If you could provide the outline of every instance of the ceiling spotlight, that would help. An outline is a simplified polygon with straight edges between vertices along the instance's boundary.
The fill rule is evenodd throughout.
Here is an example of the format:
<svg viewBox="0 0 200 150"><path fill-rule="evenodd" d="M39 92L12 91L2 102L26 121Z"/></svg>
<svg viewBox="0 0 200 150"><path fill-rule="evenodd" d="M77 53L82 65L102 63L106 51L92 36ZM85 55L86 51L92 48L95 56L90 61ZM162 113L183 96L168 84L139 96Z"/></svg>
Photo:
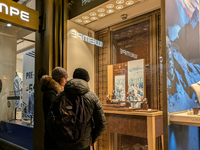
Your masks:
<svg viewBox="0 0 200 150"><path fill-rule="evenodd" d="M8 22L7 27L11 27L13 25L9 23Z"/></svg>
<svg viewBox="0 0 200 150"><path fill-rule="evenodd" d="M91 21L89 20L84 20L84 23L89 23Z"/></svg>
<svg viewBox="0 0 200 150"><path fill-rule="evenodd" d="M96 13L94 12L92 12L88 15L92 16L96 16Z"/></svg>
<svg viewBox="0 0 200 150"><path fill-rule="evenodd" d="M121 4L124 3L124 0L117 0L116 2L117 4Z"/></svg>
<svg viewBox="0 0 200 150"><path fill-rule="evenodd" d="M134 4L134 1L128 1L127 0L126 5L130 5Z"/></svg>
<svg viewBox="0 0 200 150"><path fill-rule="evenodd" d="M106 15L103 13L98 14L99 17L104 17Z"/></svg>
<svg viewBox="0 0 200 150"><path fill-rule="evenodd" d="M86 16L83 16L82 19L88 19L90 17Z"/></svg>
<svg viewBox="0 0 200 150"><path fill-rule="evenodd" d="M108 11L107 9L107 13L113 13L115 11L113 9L109 9Z"/></svg>
<svg viewBox="0 0 200 150"><path fill-rule="evenodd" d="M120 5L116 6L116 9L122 9L123 7L123 5Z"/></svg>
<svg viewBox="0 0 200 150"><path fill-rule="evenodd" d="M98 8L98 12L104 12L106 10L104 8L100 8L99 10Z"/></svg>
<svg viewBox="0 0 200 150"><path fill-rule="evenodd" d="M109 4L105 6L108 8L113 8L115 6L113 4Z"/></svg>
<svg viewBox="0 0 200 150"><path fill-rule="evenodd" d="M97 17L92 17L89 19L93 20L97 20Z"/></svg>
<svg viewBox="0 0 200 150"><path fill-rule="evenodd" d="M82 20L81 19L77 19L74 21L78 22L82 22Z"/></svg>

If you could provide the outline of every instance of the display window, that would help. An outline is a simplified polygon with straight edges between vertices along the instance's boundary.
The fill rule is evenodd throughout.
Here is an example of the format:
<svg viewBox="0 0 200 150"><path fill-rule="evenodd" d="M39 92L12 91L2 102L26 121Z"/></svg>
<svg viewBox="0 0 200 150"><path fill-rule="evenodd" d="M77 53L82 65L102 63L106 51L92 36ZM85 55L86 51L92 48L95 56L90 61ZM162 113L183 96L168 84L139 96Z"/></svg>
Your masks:
<svg viewBox="0 0 200 150"><path fill-rule="evenodd" d="M98 87L96 90L102 103L108 124L106 128L106 131L103 136L99 139L98 148L101 149L149 149L162 148L162 141L161 141L163 133L162 118L162 97L160 91L162 88L161 80L162 76L159 56L161 56L160 41L161 40L160 33L160 11L156 11L146 15L124 22L111 26L108 29L96 32L96 36L104 43L103 47L96 48L96 57L98 65L97 71L98 73ZM148 115L148 113L156 116L152 121ZM154 121L156 129L148 123ZM152 18L156 19L155 23ZM151 129L153 133L149 133ZM109 137L109 140L104 140ZM157 96L156 93L160 93ZM151 141L150 139L156 139Z"/></svg>
<svg viewBox="0 0 200 150"><path fill-rule="evenodd" d="M10 1L2 1L1 4L2 9L0 18L4 21L0 21L0 54L1 52L0 60L0 79L1 83L0 90L1 88L0 97L0 149L5 149L6 143L2 144L2 141L7 141L9 146L14 145L19 148L33 149L33 139L34 117L34 99L35 57L35 28L27 22L34 22L33 15L37 11L34 11L35 7L35 1L20 1L16 2ZM6 17L8 18L3 18L7 9L11 7L15 7L15 11L10 10L9 12L15 14ZM20 14L19 11L23 11Z"/></svg>
<svg viewBox="0 0 200 150"><path fill-rule="evenodd" d="M0 60L1 68L1 76L0 78L2 82L1 88L2 88L0 95L1 99L0 112L1 127L0 134L0 138L11 142L20 146L29 148L32 147L33 136L34 118L34 80L35 72L34 74L35 64L35 32L27 31L29 30L22 29L13 25L8 28L8 24L1 22L1 30L0 34L1 40L1 46L0 50L3 55ZM24 140L28 142L26 144L22 141ZM23 36L18 37L19 33ZM31 145L28 147L28 143Z"/></svg>

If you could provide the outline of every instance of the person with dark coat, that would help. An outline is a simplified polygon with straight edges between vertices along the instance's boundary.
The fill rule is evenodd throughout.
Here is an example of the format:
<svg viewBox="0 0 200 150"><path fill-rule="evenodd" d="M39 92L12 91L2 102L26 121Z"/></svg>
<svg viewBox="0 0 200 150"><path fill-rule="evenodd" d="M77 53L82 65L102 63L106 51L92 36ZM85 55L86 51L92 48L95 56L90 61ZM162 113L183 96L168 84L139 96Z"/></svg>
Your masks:
<svg viewBox="0 0 200 150"><path fill-rule="evenodd" d="M42 76L41 80L42 84L42 88L41 89L43 93L43 109L45 124L44 144L44 146L45 150L57 150L59 149L56 144L56 143L50 135L50 134L47 129L46 125L46 121L48 113L50 107L52 102L58 93L62 92L64 90L64 86L67 81L68 75L65 69L61 67L55 67L52 72L52 76L50 76L46 75Z"/></svg>
<svg viewBox="0 0 200 150"><path fill-rule="evenodd" d="M90 79L88 72L85 69L81 68L76 68L73 74L73 79L69 80L65 85L64 90L64 92L59 94L61 94L74 95L83 95L84 104L85 108L86 114L87 123L86 130L81 141L76 144L70 144L65 142L59 141L57 141L58 146L62 149L65 150L90 150L90 145L94 144L97 140L99 136L101 136L104 130L105 130L106 120L101 103L98 97L94 92L90 91L89 87L88 82ZM59 96L57 96L51 106L52 107L55 105L54 102L59 101Z"/></svg>

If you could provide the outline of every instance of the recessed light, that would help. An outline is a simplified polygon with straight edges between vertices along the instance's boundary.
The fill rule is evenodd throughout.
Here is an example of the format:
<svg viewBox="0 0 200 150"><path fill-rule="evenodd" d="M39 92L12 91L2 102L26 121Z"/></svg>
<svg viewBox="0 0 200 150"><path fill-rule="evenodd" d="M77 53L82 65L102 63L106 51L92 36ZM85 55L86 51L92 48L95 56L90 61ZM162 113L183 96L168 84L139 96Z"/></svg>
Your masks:
<svg viewBox="0 0 200 150"><path fill-rule="evenodd" d="M113 13L115 11L113 9L109 9L108 11L107 9L107 13Z"/></svg>
<svg viewBox="0 0 200 150"><path fill-rule="evenodd" d="M77 19L74 21L78 22L82 22L82 20L81 19Z"/></svg>
<svg viewBox="0 0 200 150"><path fill-rule="evenodd" d="M93 20L97 20L97 17L92 17L89 19Z"/></svg>
<svg viewBox="0 0 200 150"><path fill-rule="evenodd" d="M100 8L99 10L98 8L98 12L104 12L106 10L104 8Z"/></svg>
<svg viewBox="0 0 200 150"><path fill-rule="evenodd" d="M113 4L109 4L105 6L108 8L113 8L115 6Z"/></svg>
<svg viewBox="0 0 200 150"><path fill-rule="evenodd" d="M122 9L123 7L123 5L120 5L116 6L116 9Z"/></svg>
<svg viewBox="0 0 200 150"><path fill-rule="evenodd" d="M117 4L121 4L124 3L124 0L117 0L116 2Z"/></svg>
<svg viewBox="0 0 200 150"><path fill-rule="evenodd" d="M9 23L8 22L7 27L11 27L13 25Z"/></svg>
<svg viewBox="0 0 200 150"><path fill-rule="evenodd" d="M83 16L82 19L88 19L90 17L86 16Z"/></svg>
<svg viewBox="0 0 200 150"><path fill-rule="evenodd" d="M130 5L134 4L134 1L128 1L127 0L126 5Z"/></svg>
<svg viewBox="0 0 200 150"><path fill-rule="evenodd" d="M106 15L103 13L98 14L99 17L104 17Z"/></svg>
<svg viewBox="0 0 200 150"><path fill-rule="evenodd" d="M96 16L96 13L94 12L92 12L88 15L92 16Z"/></svg>
<svg viewBox="0 0 200 150"><path fill-rule="evenodd" d="M131 29L129 30L127 31L129 32L133 32L133 30Z"/></svg>
<svg viewBox="0 0 200 150"><path fill-rule="evenodd" d="M143 28L143 30L148 30L148 28Z"/></svg>
<svg viewBox="0 0 200 150"><path fill-rule="evenodd" d="M84 20L84 23L89 23L91 21L89 20Z"/></svg>

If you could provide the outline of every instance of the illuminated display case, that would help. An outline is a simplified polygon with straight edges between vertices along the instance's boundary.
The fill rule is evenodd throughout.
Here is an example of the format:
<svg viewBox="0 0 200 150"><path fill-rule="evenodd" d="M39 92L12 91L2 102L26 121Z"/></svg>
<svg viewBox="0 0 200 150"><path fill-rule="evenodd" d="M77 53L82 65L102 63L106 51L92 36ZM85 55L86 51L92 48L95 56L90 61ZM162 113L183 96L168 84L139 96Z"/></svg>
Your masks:
<svg viewBox="0 0 200 150"><path fill-rule="evenodd" d="M104 42L103 47L96 48L95 59L98 67L96 70L98 74L96 92L101 100L106 117L107 124L106 131L98 141L98 150L117 149L143 149L147 148L150 150L156 150L156 140L163 136L163 124L162 122L163 118L161 108L162 110L162 101L160 93L161 86L160 81L161 78L160 69L159 55L161 55L160 46L156 41L160 39L160 30L159 21L152 20L152 18L160 20L160 11L156 11L149 14L112 26L105 30L99 31L96 34L97 39ZM153 40L153 35L155 36L157 40ZM109 139L106 142L105 139Z"/></svg>

